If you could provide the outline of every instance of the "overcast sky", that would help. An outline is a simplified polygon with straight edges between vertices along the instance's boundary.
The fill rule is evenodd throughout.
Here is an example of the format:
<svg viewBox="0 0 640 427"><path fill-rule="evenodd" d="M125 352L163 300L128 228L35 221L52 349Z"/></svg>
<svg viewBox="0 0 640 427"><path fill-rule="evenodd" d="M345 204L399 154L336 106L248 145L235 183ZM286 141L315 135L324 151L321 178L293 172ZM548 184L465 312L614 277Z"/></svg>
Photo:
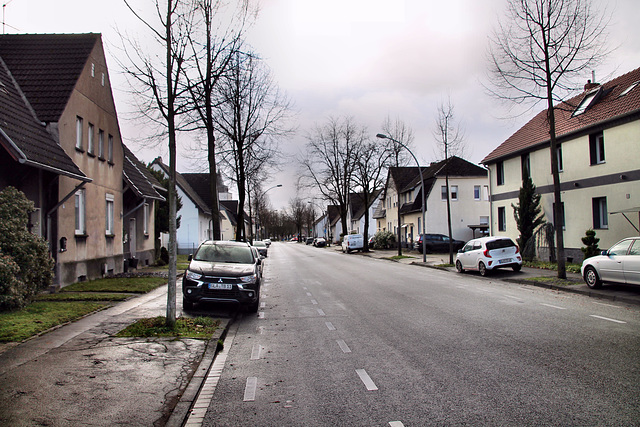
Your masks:
<svg viewBox="0 0 640 427"><path fill-rule="evenodd" d="M415 153L424 165L437 160L433 132L437 104L449 94L457 116L465 130L468 160L477 163L531 118L533 113L507 121L505 108L487 95L480 83L485 81L487 37L506 7L506 0L261 0L258 19L248 33L248 41L267 62L279 87L288 94L296 109L296 134L279 142L289 167L264 185L284 184L269 193L274 209L283 209L294 195L295 155L304 149L306 135L315 124L323 124L329 116L339 117L348 115L369 129L372 136L381 131L381 125L386 117L399 118L414 130ZM127 119L128 106L125 80L119 74L113 46L120 43L115 27L141 33L143 29L120 0L0 0L4 6L5 33L102 33L124 141L142 161L148 162L159 154L168 159L167 148L145 149L136 139L138 126ZM640 68L640 33L637 29L640 7L637 0L594 0L593 5L600 8L604 5L612 12L610 43L618 47L600 69L595 70L598 82ZM178 158L178 172L204 172L191 169L190 162ZM132 0L137 5L149 4L150 0ZM592 78L589 71L583 79Z"/></svg>

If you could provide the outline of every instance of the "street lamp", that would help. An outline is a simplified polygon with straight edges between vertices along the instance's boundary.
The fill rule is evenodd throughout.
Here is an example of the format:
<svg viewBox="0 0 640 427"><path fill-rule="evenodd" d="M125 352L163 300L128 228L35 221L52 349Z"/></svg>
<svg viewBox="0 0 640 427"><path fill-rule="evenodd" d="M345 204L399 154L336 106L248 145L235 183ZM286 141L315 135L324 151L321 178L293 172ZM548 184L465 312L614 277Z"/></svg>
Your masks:
<svg viewBox="0 0 640 427"><path fill-rule="evenodd" d="M259 210L257 205L256 208L256 218L258 219L258 223L257 227L258 237L261 238L260 233L262 226L261 228L259 217ZM276 185L271 187L267 189L262 193L262 197L264 197L268 191L269 191L275 188L278 188L283 186L282 184L278 184Z"/></svg>
<svg viewBox="0 0 640 427"><path fill-rule="evenodd" d="M392 141L398 144L402 147L406 149L415 161L418 167L421 183L421 187L422 202L421 206L422 218L422 234L426 234L425 209L425 194L424 181L423 176L422 169L416 157L410 149L406 145L399 141L384 134L379 133L375 137L382 139L387 139ZM424 237L422 237L422 249L423 263L426 263L426 242ZM398 244L401 245L400 241ZM399 193L398 196L399 199Z"/></svg>

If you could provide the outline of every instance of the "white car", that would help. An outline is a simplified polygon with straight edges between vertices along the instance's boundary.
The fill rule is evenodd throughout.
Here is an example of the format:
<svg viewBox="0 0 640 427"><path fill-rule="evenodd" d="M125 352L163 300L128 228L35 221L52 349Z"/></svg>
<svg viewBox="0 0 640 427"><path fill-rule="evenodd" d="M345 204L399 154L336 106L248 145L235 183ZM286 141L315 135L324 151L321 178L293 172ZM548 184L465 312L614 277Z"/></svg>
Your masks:
<svg viewBox="0 0 640 427"><path fill-rule="evenodd" d="M601 287L603 282L610 282L640 285L640 237L624 239L614 245L608 250L603 252L599 255L588 258L583 261L581 269L582 276L589 288L597 288Z"/></svg>
<svg viewBox="0 0 640 427"><path fill-rule="evenodd" d="M489 236L471 240L465 244L463 248L458 251L456 258L456 268L459 273L469 270L477 270L483 276L493 269L502 268L512 268L514 272L520 271L522 264L522 258L518 247L510 238Z"/></svg>

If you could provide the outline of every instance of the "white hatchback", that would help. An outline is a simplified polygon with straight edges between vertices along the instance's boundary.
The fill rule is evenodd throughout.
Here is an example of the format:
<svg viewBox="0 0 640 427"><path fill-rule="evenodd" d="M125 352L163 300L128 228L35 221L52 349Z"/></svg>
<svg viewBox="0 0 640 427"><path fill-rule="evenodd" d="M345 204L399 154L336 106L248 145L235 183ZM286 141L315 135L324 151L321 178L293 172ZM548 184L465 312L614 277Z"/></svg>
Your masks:
<svg viewBox="0 0 640 427"><path fill-rule="evenodd" d="M456 270L461 273L467 270L478 270L483 277L492 269L503 268L512 268L515 272L520 271L522 264L522 258L518 247L510 238L489 236L475 239L468 241L463 248L458 251L456 258Z"/></svg>

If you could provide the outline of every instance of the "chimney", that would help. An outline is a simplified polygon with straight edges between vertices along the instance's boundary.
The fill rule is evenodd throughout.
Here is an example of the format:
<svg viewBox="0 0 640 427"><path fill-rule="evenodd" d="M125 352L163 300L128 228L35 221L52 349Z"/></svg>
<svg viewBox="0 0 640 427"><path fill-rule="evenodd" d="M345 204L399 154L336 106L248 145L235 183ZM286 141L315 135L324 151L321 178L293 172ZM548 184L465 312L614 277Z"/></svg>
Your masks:
<svg viewBox="0 0 640 427"><path fill-rule="evenodd" d="M586 84L584 86L584 90L587 91L600 86L600 84L598 83L592 83L592 80L588 80Z"/></svg>

